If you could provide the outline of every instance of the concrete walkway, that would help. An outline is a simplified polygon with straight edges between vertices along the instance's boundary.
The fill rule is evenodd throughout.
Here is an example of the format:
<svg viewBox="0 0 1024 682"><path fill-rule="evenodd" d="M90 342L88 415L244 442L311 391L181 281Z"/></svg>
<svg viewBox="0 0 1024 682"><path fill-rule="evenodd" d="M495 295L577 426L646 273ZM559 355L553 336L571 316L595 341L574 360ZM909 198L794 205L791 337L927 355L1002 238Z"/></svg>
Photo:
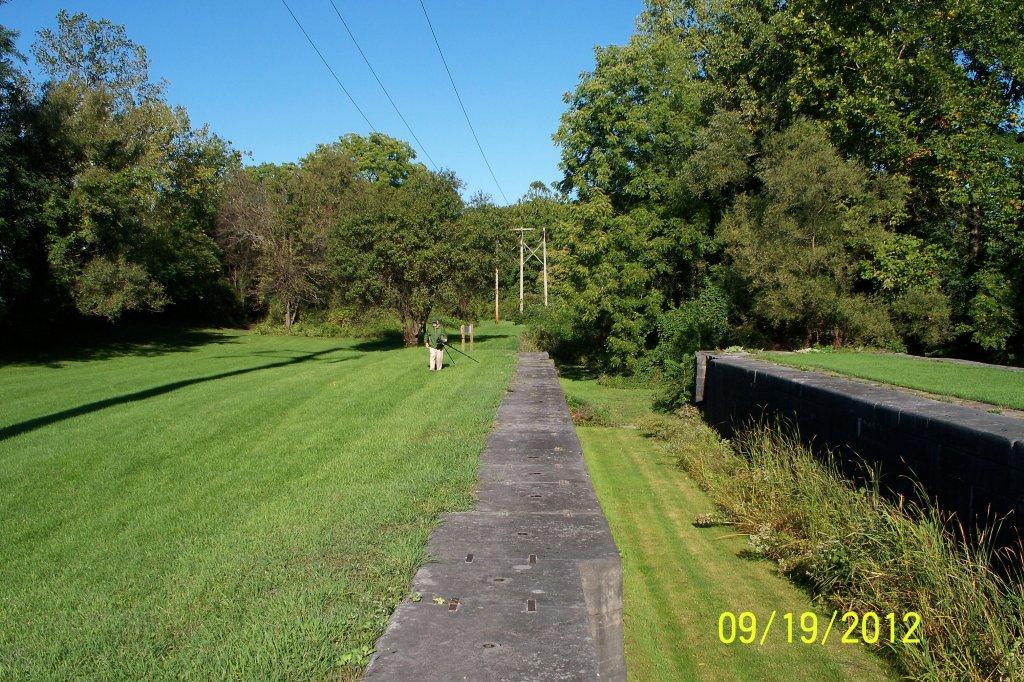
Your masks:
<svg viewBox="0 0 1024 682"><path fill-rule="evenodd" d="M411 589L423 596L417 603L407 598L396 610L366 672L367 679L448 680L625 679L621 610L621 565L616 547L592 487L553 364L544 353L521 353L515 377L498 410L495 425L480 461L478 500L472 511L447 515L428 543L432 562L419 569Z"/></svg>

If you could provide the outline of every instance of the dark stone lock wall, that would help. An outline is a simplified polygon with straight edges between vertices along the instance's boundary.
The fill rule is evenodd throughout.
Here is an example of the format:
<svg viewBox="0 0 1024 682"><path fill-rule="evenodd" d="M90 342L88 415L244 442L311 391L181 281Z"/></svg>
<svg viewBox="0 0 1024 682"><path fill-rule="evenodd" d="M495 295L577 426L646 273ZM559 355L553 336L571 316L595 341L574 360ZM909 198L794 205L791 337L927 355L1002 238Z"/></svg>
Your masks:
<svg viewBox="0 0 1024 682"><path fill-rule="evenodd" d="M890 493L916 499L914 487L916 480L945 511L955 512L967 528L977 528L977 522L1007 515L1000 539L1002 543L1019 541L1024 525L1024 420L828 375L762 362L743 355L719 355L703 352L697 355L695 401L709 422L726 436L755 421L769 422L780 418L798 428L801 438L819 450L827 448L836 453L847 471L856 471L858 457L880 470L883 485Z"/></svg>

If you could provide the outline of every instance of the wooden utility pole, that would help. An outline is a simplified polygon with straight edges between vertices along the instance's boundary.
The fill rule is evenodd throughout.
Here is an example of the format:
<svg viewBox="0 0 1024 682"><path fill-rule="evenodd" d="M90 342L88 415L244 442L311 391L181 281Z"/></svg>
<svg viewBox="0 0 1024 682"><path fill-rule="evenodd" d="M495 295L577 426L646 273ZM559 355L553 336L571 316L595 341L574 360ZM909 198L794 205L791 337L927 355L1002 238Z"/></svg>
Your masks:
<svg viewBox="0 0 1024 682"><path fill-rule="evenodd" d="M495 269L495 284L494 307L494 318L496 323L500 323L499 306L499 271L497 267Z"/></svg>
<svg viewBox="0 0 1024 682"><path fill-rule="evenodd" d="M544 228L542 232L542 250L543 258L542 263L543 271L544 303L545 307L548 307L548 277L547 268L546 245L546 228Z"/></svg>
<svg viewBox="0 0 1024 682"><path fill-rule="evenodd" d="M520 256L519 279L519 311L522 315L524 307L524 244L523 233L520 231L520 242L519 247Z"/></svg>
<svg viewBox="0 0 1024 682"><path fill-rule="evenodd" d="M514 231L519 233L519 254L520 258L519 269L519 309L522 314L524 307L524 276L525 264L528 259L532 258L541 264L543 273L544 299L544 306L548 307L548 279L546 245L546 228L542 229L542 246L540 256L535 248L527 244L525 240L525 231L534 231L534 228L513 228Z"/></svg>
<svg viewBox="0 0 1024 682"><path fill-rule="evenodd" d="M533 231L534 228L521 228L513 228L514 231L519 233L519 255L520 259L519 268L519 312L522 313L524 309L524 272L527 248L524 237L526 231ZM530 249L533 256L536 257L535 251Z"/></svg>

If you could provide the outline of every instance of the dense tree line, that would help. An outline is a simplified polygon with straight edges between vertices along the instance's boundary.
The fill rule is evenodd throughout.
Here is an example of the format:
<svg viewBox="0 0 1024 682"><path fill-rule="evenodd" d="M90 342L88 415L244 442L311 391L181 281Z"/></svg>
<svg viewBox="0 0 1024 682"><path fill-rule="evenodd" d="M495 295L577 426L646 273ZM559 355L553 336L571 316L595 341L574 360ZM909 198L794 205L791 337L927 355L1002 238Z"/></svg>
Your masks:
<svg viewBox="0 0 1024 682"><path fill-rule="evenodd" d="M84 318L116 320L127 314L178 307L222 315L228 313L232 302L222 277L219 252L209 228L219 205L222 178L240 163L239 154L206 128L193 129L186 112L165 102L161 84L150 81L145 50L127 39L123 27L61 11L56 30L41 30L32 51L47 80L33 84L23 72L11 30L0 29L0 177L0 325L7 341L19 334L27 338L39 331Z"/></svg>
<svg viewBox="0 0 1024 682"><path fill-rule="evenodd" d="M11 31L0 28L0 327L4 341L36 338L43 330L68 332L89 319L119 324L127 318L182 319L226 323L267 317L289 332L301 315L343 307L356 310L383 309L401 322L406 343L414 343L429 314L445 314L471 321L480 314L493 284L491 274L509 258L506 212L479 196L465 207L455 174L428 172L407 143L376 133L367 137L351 134L319 147L298 162L243 167L241 154L206 128L193 129L184 110L167 104L161 83L151 81L145 49L130 40L121 25L61 11L55 29L40 30L32 54L47 78L36 84L27 77Z"/></svg>
<svg viewBox="0 0 1024 682"><path fill-rule="evenodd" d="M378 132L365 137L349 133L334 143L324 144L296 164L267 164L233 170L225 185L224 196L215 224L216 241L221 246L226 274L237 296L250 310L265 310L289 332L304 310L310 319L320 320L359 311L385 310L400 324L406 345L415 344L430 314L470 322L490 314L496 270L503 297L515 283L513 225L528 223L538 210L550 224L548 213L557 203L548 191L544 196L530 194L513 207L496 207L486 195L477 194L466 205L460 196L461 182L451 171L432 172L416 160L411 145ZM313 333L339 333L338 325L329 323L312 326Z"/></svg>
<svg viewBox="0 0 1024 682"><path fill-rule="evenodd" d="M150 79L146 51L111 22L60 12L56 28L40 31L32 52L45 80L29 80L10 31L0 28L0 324L5 339L92 320L160 315L222 321L267 317L285 328L334 308L385 308L398 319L410 343L430 313L476 320L489 310L495 270L503 293L516 293L517 255L512 227L549 228L554 305L533 320L539 341L563 356L617 371L682 371L695 347L737 343L748 345L859 344L1020 362L1024 350L1024 170L1024 135L1021 118L1024 9L1013 3L772 2L767 0L650 0L628 45L598 48L596 64L571 93L555 140L562 150L563 177L554 194L539 182L515 205L497 208L483 195L464 203L454 174L426 170L407 143L382 135L346 135L293 163L243 167L240 153L206 128L193 128L184 109L167 104L161 84Z"/></svg>
<svg viewBox="0 0 1024 682"><path fill-rule="evenodd" d="M535 323L540 341L565 356L622 371L677 366L697 347L740 342L749 345L860 344L918 351L938 351L1020 362L1024 348L1024 134L1020 117L1024 82L1024 5L1011 2L828 2L821 0L649 0L628 45L597 48L595 66L566 97L568 106L554 140L562 147L563 190L573 204L558 233L559 307Z"/></svg>

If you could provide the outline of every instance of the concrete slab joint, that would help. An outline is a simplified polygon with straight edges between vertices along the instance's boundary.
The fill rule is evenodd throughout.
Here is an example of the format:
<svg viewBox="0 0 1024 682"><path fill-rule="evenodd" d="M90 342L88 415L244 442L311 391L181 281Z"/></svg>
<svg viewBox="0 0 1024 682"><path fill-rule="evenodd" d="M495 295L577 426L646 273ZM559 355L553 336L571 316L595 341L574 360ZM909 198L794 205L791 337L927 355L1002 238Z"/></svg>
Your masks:
<svg viewBox="0 0 1024 682"><path fill-rule="evenodd" d="M626 680L622 628L622 579L620 558L592 486L553 363L545 353L521 353L511 386L497 412L495 424L480 461L477 501L472 511L448 514L429 540L428 550L431 560L416 573L410 591L421 598L404 600L395 611L364 676L371 680Z"/></svg>

